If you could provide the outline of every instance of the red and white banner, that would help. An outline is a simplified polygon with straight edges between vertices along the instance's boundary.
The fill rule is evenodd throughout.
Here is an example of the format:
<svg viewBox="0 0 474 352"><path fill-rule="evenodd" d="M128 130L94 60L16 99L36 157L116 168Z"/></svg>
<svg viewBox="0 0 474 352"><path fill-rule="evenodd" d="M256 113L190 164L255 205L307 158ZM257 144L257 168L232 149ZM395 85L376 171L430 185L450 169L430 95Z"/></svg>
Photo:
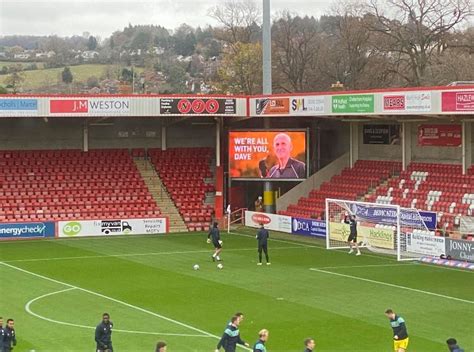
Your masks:
<svg viewBox="0 0 474 352"><path fill-rule="evenodd" d="M453 91L455 92L449 91L451 92L442 92L442 112L450 112L454 111L461 112L465 111L466 112L474 112L474 91Z"/></svg>
<svg viewBox="0 0 474 352"><path fill-rule="evenodd" d="M450 146L457 147L462 144L462 125L451 124L453 125L420 125L418 132L418 145L423 146Z"/></svg>
<svg viewBox="0 0 474 352"><path fill-rule="evenodd" d="M257 212L249 211L245 211L245 226L257 228L261 228L260 227L262 223L266 229L288 233L292 233L292 218L289 216L278 215L274 214Z"/></svg>
<svg viewBox="0 0 474 352"><path fill-rule="evenodd" d="M126 98L88 98L86 99L54 99L50 100L50 113L53 114L130 114L130 100Z"/></svg>
<svg viewBox="0 0 474 352"><path fill-rule="evenodd" d="M427 91L420 92L411 92L396 94L389 94L383 95L383 112L430 112L432 107L431 100L431 92Z"/></svg>

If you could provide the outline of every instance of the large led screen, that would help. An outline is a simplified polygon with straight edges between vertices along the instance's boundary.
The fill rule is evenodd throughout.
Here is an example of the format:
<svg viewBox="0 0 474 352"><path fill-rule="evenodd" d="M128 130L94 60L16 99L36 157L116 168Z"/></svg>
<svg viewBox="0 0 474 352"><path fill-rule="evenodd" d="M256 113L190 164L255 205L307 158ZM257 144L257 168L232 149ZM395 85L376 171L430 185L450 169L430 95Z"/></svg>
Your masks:
<svg viewBox="0 0 474 352"><path fill-rule="evenodd" d="M229 169L230 177L235 178L259 180L294 180L305 179L307 176L306 161L307 163L306 146L306 131L255 131L229 131Z"/></svg>

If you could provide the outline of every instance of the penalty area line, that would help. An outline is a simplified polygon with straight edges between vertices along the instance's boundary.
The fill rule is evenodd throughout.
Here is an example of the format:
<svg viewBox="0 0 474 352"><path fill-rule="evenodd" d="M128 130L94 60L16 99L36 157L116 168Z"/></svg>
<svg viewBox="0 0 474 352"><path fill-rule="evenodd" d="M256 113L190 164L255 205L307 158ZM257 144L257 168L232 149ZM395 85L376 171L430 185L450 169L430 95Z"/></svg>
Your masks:
<svg viewBox="0 0 474 352"><path fill-rule="evenodd" d="M67 287L72 289L76 289L115 302L150 315L164 320L189 329L200 333L207 336L220 340L221 337L177 320L170 318L146 309L102 294L94 291L83 288L64 282L39 274L26 270L4 262L0 262L0 264L7 267L45 280L59 284ZM248 351L252 351L252 349L246 347L241 345L237 345L240 347Z"/></svg>
<svg viewBox="0 0 474 352"><path fill-rule="evenodd" d="M338 273L333 272L314 268L310 268L309 270L329 275L337 276L371 283L390 287L398 289L410 291L437 297L470 304L474 304L474 301L470 301L468 300L450 296L445 295L413 288L389 283L385 282L368 279L356 276Z"/></svg>
<svg viewBox="0 0 474 352"><path fill-rule="evenodd" d="M79 328L90 329L95 330L95 327L61 321L56 320L43 316L32 311L31 306L33 303L38 301L44 298L55 295L74 290L78 289L71 287L69 288L45 294L32 299L25 304L25 309L27 313L40 319L53 323L68 326ZM207 338L211 336L200 334L190 334L170 333L154 332L138 331L117 329L113 329L114 332L126 333L137 334L156 335L167 336L192 337L203 337Z"/></svg>

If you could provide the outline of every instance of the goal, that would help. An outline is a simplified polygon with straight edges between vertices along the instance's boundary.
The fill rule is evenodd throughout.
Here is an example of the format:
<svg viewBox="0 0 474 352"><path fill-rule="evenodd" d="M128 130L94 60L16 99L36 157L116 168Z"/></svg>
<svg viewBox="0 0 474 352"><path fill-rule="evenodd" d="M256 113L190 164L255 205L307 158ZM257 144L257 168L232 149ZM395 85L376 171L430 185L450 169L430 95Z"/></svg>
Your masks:
<svg viewBox="0 0 474 352"><path fill-rule="evenodd" d="M393 205L334 199L326 199L326 241L327 249L340 249L349 248L347 241L349 234L349 225L344 222L347 216L352 215L356 216L359 245L377 253L396 255L399 261L420 259L423 255L417 251L416 246L410 246L412 234L435 235L427 227L419 211L415 209L403 208L397 205Z"/></svg>

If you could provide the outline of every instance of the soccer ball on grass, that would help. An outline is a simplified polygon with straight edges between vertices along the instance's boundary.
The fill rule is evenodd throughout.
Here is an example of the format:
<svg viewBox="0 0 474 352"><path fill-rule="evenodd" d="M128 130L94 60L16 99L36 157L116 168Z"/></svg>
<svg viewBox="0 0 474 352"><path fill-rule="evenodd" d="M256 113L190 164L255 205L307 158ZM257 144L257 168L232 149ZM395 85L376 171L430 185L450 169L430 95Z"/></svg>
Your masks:
<svg viewBox="0 0 474 352"><path fill-rule="evenodd" d="M196 263L193 267L194 270L199 270L200 268L201 267L197 264Z"/></svg>
<svg viewBox="0 0 474 352"><path fill-rule="evenodd" d="M219 263L218 265L217 263L217 268L219 269L223 269L223 264Z"/></svg>

